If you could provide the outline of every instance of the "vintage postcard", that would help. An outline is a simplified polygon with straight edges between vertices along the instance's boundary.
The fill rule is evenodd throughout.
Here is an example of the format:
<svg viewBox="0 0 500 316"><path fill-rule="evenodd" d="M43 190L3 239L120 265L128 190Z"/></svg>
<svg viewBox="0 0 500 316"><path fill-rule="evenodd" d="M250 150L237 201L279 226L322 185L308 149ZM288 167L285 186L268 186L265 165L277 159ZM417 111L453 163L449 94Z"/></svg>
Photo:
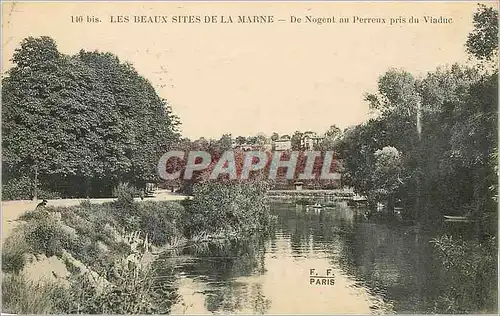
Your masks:
<svg viewBox="0 0 500 316"><path fill-rule="evenodd" d="M103 1L3 1L2 10L1 152L2 156L2 314L422 314L498 314L498 5L497 1L168 1L107 2Z"/></svg>

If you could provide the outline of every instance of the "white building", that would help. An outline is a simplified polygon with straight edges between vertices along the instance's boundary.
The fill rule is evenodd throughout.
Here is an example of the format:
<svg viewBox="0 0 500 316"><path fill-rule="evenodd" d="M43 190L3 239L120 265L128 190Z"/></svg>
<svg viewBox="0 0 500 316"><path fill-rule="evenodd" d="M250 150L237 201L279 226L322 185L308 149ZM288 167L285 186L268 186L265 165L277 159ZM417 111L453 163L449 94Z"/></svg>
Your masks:
<svg viewBox="0 0 500 316"><path fill-rule="evenodd" d="M292 148L290 139L278 139L280 140L275 140L273 144L274 148L274 150L279 151L284 151L289 150Z"/></svg>
<svg viewBox="0 0 500 316"><path fill-rule="evenodd" d="M314 134L305 134L301 140L301 146L303 149L304 150L315 150L317 146L323 139L323 137L317 136Z"/></svg>

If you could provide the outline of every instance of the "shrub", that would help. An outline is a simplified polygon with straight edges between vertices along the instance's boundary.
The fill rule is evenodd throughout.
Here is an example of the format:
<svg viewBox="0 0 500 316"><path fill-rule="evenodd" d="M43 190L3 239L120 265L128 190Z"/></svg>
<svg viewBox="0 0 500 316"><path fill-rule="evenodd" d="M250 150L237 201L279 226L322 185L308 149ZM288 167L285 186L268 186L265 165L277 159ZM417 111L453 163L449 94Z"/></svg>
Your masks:
<svg viewBox="0 0 500 316"><path fill-rule="evenodd" d="M493 237L485 243L466 242L462 239L455 239L445 235L432 241L437 251L438 258L441 262L442 272L442 276L446 281L447 287L443 290L441 295L438 299L434 308L436 313L468 313L485 312L484 308L488 309L487 312L496 311L497 301L497 273L496 269L497 265L497 250L496 241Z"/></svg>
<svg viewBox="0 0 500 316"><path fill-rule="evenodd" d="M182 236L183 232L182 219L184 212L184 208L179 203L170 201L159 202L153 201L146 201L138 204L138 214L140 217L140 230L148 233L149 241L155 245L159 246L171 242L172 238Z"/></svg>
<svg viewBox="0 0 500 316"><path fill-rule="evenodd" d="M85 209L85 208L89 208L93 205L92 204L89 199L85 199L87 200L82 200L84 201L80 202L80 206Z"/></svg>
<svg viewBox="0 0 500 316"><path fill-rule="evenodd" d="M2 200L31 200L32 191L31 193L32 186L32 182L30 178L25 176L25 177L16 178L12 178L2 184Z"/></svg>
<svg viewBox="0 0 500 316"><path fill-rule="evenodd" d="M32 193L33 186L32 179L26 176L22 176L18 178L12 178L2 184L2 200L31 200L33 196L33 191ZM37 199L53 199L60 198L61 194L57 192L51 191L40 187L40 184L37 190Z"/></svg>
<svg viewBox="0 0 500 316"><path fill-rule="evenodd" d="M70 247L72 236L62 228L60 223L50 217L47 217L42 219L37 219L29 222L29 224L25 226L24 234L27 241L31 248L32 253L36 254L39 253L44 254L48 257L55 255L60 255L63 249Z"/></svg>
<svg viewBox="0 0 500 316"><path fill-rule="evenodd" d="M133 199L137 192L136 188L127 183L119 183L115 189L113 191L113 196L117 198L117 203L129 204L133 203Z"/></svg>
<svg viewBox="0 0 500 316"><path fill-rule="evenodd" d="M49 212L41 211L32 211L24 214L20 219L28 221L17 228L13 234L6 239L6 248L3 250L11 256L8 260L12 262L14 253L19 253L22 251L33 254L44 254L48 257L61 254L62 249L70 247L74 237L71 232L63 228L60 222L49 215ZM18 250L8 250L18 247Z"/></svg>
<svg viewBox="0 0 500 316"><path fill-rule="evenodd" d="M162 244L170 240L171 236L181 234L182 230L177 228L183 213L182 205L174 202L157 202L150 201L143 203L120 204L110 203L100 205L87 203L77 206L62 208L49 208L25 213L22 217L24 221L5 242L2 254L3 258L3 271L19 272L24 268L27 253L36 254L42 253L49 257L53 255L61 256L66 249L71 255L93 271L103 275L116 270L117 262L121 262L130 255L132 245L115 238L117 233L131 232L133 228L143 228L149 231L150 241L156 244ZM11 278L12 282L5 284L4 300L8 302L9 311L16 313L167 313L177 298L174 286L164 278L156 278L156 269L146 269L136 272L121 269L118 277L107 274L111 284L101 291L95 287L86 275L80 275L80 270L72 266L71 270L73 274L70 280L70 287L61 293L59 285L51 283L34 283L21 278ZM46 216L55 211L61 212L61 221L57 221L51 216ZM123 214L136 214L131 217Z"/></svg>
<svg viewBox="0 0 500 316"><path fill-rule="evenodd" d="M24 236L24 227L20 226L14 230L12 234L6 239L2 248L2 271L9 272L18 273L25 267L26 254L30 252L30 246Z"/></svg>
<svg viewBox="0 0 500 316"><path fill-rule="evenodd" d="M170 313L170 307L177 301L178 296L173 285L173 278L169 279L163 277L173 274L163 275L158 279L158 268L145 259L144 254L139 251L134 257L138 260L132 266L128 260L129 252L120 256L109 266L107 277L108 283L99 286L93 277L89 277L89 273L80 275L74 277L69 290L74 302L66 312L73 313L100 314L129 314ZM161 263L161 272L165 273L165 266L170 264Z"/></svg>
<svg viewBox="0 0 500 316"><path fill-rule="evenodd" d="M71 300L66 290L62 285L52 282L42 282L36 283L32 281L25 279L23 275L6 275L2 276L2 312L17 314L46 314L50 313L55 314L65 312L65 306L69 306Z"/></svg>

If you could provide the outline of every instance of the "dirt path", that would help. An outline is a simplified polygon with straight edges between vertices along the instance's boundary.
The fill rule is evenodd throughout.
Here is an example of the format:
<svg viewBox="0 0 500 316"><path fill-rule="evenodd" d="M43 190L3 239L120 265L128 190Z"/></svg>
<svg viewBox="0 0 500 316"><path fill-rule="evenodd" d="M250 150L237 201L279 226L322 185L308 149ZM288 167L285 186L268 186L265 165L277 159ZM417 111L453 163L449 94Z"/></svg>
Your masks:
<svg viewBox="0 0 500 316"><path fill-rule="evenodd" d="M2 201L1 207L2 219L2 243L18 223L15 220L24 213L29 210L33 210L40 201L19 200L17 201ZM164 201L173 200L182 200L187 196L171 193L168 191L156 191L154 197L150 198L145 198L144 200ZM59 199L55 200L48 200L47 206L73 206L78 204L87 199ZM113 201L113 198L104 198L100 199L90 199L90 203L101 203ZM138 197L136 200L141 201Z"/></svg>

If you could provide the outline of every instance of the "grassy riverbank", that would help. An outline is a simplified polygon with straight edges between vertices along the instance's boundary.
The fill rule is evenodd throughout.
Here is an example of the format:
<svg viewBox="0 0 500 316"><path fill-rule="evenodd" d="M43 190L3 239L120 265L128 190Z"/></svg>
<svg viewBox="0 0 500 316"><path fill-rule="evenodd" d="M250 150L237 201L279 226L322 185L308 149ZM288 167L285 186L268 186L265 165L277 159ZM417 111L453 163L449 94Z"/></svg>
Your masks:
<svg viewBox="0 0 500 316"><path fill-rule="evenodd" d="M135 201L124 186L117 201L95 204L85 201L76 206L54 207L28 212L21 216L22 223L15 228L4 243L2 254L2 268L4 280L2 287L3 313L168 313L177 299L174 282L173 267L163 264L159 266L154 263L156 255L166 250L192 243L208 242L215 239L236 238L270 226L270 217L265 194L267 190L266 184L236 184L207 183L196 186L192 200L186 201ZM33 276L33 267L48 261L56 262L59 269ZM161 280L157 277L161 269Z"/></svg>

